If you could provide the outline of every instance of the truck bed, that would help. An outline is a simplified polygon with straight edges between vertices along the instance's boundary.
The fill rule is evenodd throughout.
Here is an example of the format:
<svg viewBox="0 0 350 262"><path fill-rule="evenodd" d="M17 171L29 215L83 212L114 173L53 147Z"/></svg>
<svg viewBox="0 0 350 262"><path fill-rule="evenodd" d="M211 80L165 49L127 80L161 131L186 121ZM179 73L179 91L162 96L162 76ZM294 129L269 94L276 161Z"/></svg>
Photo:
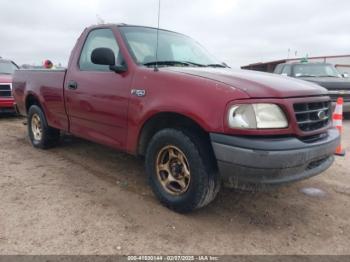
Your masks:
<svg viewBox="0 0 350 262"><path fill-rule="evenodd" d="M35 99L39 101L44 110L50 126L64 130L68 130L68 118L65 110L64 93L64 85L66 70L17 70L14 75L13 82L13 94L17 103L18 110L22 115L26 115L29 109L26 105L28 99Z"/></svg>

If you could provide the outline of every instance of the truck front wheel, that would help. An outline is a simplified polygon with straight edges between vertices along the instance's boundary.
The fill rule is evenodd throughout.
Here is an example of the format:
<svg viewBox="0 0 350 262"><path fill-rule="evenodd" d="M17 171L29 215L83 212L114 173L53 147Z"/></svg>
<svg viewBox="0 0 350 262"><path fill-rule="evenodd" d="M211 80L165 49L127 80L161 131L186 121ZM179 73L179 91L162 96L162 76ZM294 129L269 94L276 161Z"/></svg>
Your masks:
<svg viewBox="0 0 350 262"><path fill-rule="evenodd" d="M185 132L174 129L164 129L155 134L151 140L146 153L146 169L150 179L151 186L155 194L162 203L169 208L178 212L185 213L202 207L210 203L215 197L220 187L220 180L214 164L214 160L206 144L190 132Z"/></svg>
<svg viewBox="0 0 350 262"><path fill-rule="evenodd" d="M37 105L33 105L29 108L28 115L28 132L30 140L33 146L37 148L46 149L55 145L59 140L60 134L59 130L53 128L48 126L47 121L43 112L41 108Z"/></svg>

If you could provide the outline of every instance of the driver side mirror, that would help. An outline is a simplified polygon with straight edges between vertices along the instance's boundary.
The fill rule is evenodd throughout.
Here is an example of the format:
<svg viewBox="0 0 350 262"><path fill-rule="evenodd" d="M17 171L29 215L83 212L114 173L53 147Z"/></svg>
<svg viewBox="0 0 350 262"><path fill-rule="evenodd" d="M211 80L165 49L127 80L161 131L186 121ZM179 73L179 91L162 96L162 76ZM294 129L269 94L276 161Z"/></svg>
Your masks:
<svg viewBox="0 0 350 262"><path fill-rule="evenodd" d="M348 78L349 76L350 75L346 72L345 72L341 74L343 78Z"/></svg>
<svg viewBox="0 0 350 262"><path fill-rule="evenodd" d="M120 65L115 65L115 55L113 51L111 49L107 48L97 48L92 51L91 55L91 59L92 63L100 65L104 65L109 66L109 69L117 73L122 73L127 71L127 70L126 66Z"/></svg>

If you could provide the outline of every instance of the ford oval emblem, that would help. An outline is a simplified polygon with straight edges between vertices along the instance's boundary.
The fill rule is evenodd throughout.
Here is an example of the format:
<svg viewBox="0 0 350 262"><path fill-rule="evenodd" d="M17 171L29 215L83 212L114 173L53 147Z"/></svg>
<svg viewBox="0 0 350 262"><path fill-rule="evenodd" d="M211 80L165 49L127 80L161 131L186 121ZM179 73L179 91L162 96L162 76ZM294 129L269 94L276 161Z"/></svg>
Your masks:
<svg viewBox="0 0 350 262"><path fill-rule="evenodd" d="M319 111L317 115L320 120L325 120L327 117L326 112L324 111Z"/></svg>

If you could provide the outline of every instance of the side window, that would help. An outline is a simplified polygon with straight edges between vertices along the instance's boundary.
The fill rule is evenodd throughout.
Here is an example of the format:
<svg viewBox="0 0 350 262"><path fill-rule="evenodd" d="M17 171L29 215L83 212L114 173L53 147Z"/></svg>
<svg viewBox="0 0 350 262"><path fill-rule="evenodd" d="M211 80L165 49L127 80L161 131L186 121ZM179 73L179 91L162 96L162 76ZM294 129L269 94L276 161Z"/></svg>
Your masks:
<svg viewBox="0 0 350 262"><path fill-rule="evenodd" d="M79 61L79 68L84 71L109 71L109 67L104 65L99 65L92 63L91 58L92 51L97 48L108 48L112 50L116 56L115 60L117 64L121 64L121 55L119 52L119 48L112 30L108 29L97 29L90 32L87 38L83 47Z"/></svg>
<svg viewBox="0 0 350 262"><path fill-rule="evenodd" d="M289 76L291 76L291 66L289 65L285 65L281 73L281 74Z"/></svg>

